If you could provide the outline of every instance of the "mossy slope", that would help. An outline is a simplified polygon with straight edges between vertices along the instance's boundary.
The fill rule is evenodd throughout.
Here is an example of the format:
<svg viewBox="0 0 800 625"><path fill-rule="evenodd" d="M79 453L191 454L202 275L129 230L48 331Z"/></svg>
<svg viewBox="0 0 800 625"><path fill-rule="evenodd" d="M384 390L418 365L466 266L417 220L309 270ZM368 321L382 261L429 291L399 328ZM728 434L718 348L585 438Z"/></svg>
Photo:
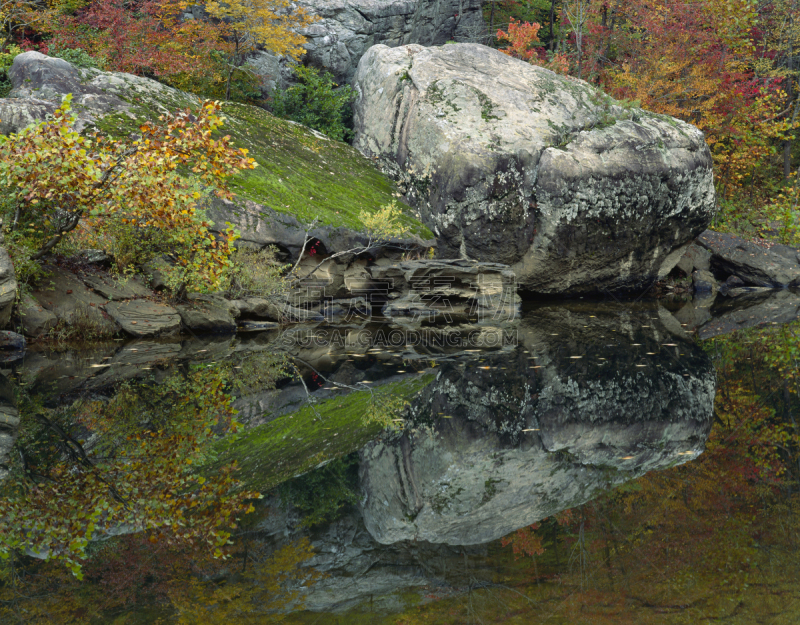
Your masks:
<svg viewBox="0 0 800 625"><path fill-rule="evenodd" d="M294 412L279 416L269 422L232 436L226 436L217 443L212 455L216 460L206 470L234 461L238 464L240 477L250 489L266 492L292 477L305 473L321 464L357 450L379 434L383 428L380 424L365 422L371 396L368 391L357 391L304 407ZM432 374L381 385L374 390L382 395L391 394L408 400L434 379Z"/></svg>
<svg viewBox="0 0 800 625"><path fill-rule="evenodd" d="M224 110L228 121L225 130L231 134L237 146L247 148L259 166L254 170L241 173L233 179L232 187L240 196L281 212L292 214L305 224L317 219L321 225L343 226L358 231L365 229L358 215L362 211L373 212L394 200L395 185L354 148L345 143L331 140L299 124L278 118L261 108L235 103L225 103ZM412 216L410 208L399 202L404 211L404 224L414 234L426 239L434 238L432 233Z"/></svg>
<svg viewBox="0 0 800 625"><path fill-rule="evenodd" d="M222 106L227 121L222 132L230 134L236 147L247 148L258 164L257 169L239 173L231 180L231 186L240 198L253 201L277 212L291 214L305 225L316 219L319 225L348 228L357 231L365 230L359 216L362 211L374 212L395 199L395 185L354 148L345 143L332 140L302 125L275 117L264 109L244 104L227 102ZM103 90L130 104L129 110L113 112L97 120L96 125L101 132L117 137L125 137L137 133L140 125L146 120L155 121L165 112L190 107L196 109L200 101L194 96L148 80L124 74L104 74L95 70L84 70L84 79L104 86ZM424 239L433 239L433 234L413 216L411 208L398 202L404 212L403 223L412 233Z"/></svg>

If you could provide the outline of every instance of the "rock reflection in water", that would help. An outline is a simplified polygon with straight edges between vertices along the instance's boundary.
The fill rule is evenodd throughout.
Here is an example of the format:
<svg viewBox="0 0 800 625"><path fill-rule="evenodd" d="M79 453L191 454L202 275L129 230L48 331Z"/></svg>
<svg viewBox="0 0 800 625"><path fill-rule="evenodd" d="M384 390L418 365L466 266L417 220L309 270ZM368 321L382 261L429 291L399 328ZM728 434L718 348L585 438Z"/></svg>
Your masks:
<svg viewBox="0 0 800 625"><path fill-rule="evenodd" d="M520 347L510 356L489 357L479 366L444 365L435 381L411 405L416 427L395 440L372 442L361 453L362 510L367 529L381 543L416 539L457 545L485 543L567 508L589 501L595 493L652 470L670 467L700 454L712 423L715 382L712 362L698 346L669 330L681 332L671 318L645 309L638 311L610 306L542 307L528 313L519 328Z"/></svg>
<svg viewBox="0 0 800 625"><path fill-rule="evenodd" d="M373 609L392 612L397 589L426 586L457 590L475 583L493 582L494 570L480 568L492 541L560 511L571 508L648 471L662 469L691 460L702 452L712 424L715 376L711 361L664 309L652 305L635 308L613 305L564 304L527 311L519 327L517 348L507 351L474 353L439 361L437 378L412 401L409 429L403 434L370 443L360 451L360 508L311 534L317 555L306 564L327 575L303 591L305 608L312 611L344 611L369 598L382 597ZM259 526L262 534L279 540L297 535L295 514L270 505L273 514Z"/></svg>

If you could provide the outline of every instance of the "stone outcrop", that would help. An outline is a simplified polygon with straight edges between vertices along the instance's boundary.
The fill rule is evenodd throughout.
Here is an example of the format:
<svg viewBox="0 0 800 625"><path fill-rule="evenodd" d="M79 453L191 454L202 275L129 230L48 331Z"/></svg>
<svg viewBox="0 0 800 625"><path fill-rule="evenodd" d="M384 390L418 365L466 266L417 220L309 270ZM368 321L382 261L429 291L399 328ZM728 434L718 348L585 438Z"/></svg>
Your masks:
<svg viewBox="0 0 800 625"><path fill-rule="evenodd" d="M65 94L73 94L72 106L78 117L77 129L81 130L89 125L94 125L105 116L112 114L121 114L135 119L135 101L144 101L157 112L164 113L191 106L197 107L200 101L196 96L173 89L153 80L123 73L104 72L91 68L78 68L63 59L51 57L32 50L16 56L8 72L13 88L8 97L0 100L0 110L4 124L1 131L7 134L18 131L33 122L42 120L57 107Z"/></svg>
<svg viewBox="0 0 800 625"><path fill-rule="evenodd" d="M232 314L232 308L227 300L221 297L194 295L187 303L178 305L177 310L184 328L194 332L227 334L236 332L236 323Z"/></svg>
<svg viewBox="0 0 800 625"><path fill-rule="evenodd" d="M61 267L48 265L44 267L48 277L32 290L31 299L26 301L20 311L22 329L30 337L41 337L61 321L64 326L72 326L79 329L80 337L85 340L113 336L119 329L117 323L103 311L108 299L85 285L76 274Z"/></svg>
<svg viewBox="0 0 800 625"><path fill-rule="evenodd" d="M711 254L708 250L693 241L686 249L683 255L676 265L685 275L690 276L695 270L704 271L709 271Z"/></svg>
<svg viewBox="0 0 800 625"><path fill-rule="evenodd" d="M624 106L582 81L558 75L477 44L450 44L439 47L375 45L361 59L355 77L355 146L399 179L406 199L417 206L422 220L436 233L439 256L510 264L521 286L539 293L584 292L640 287L666 276L682 255L684 246L707 227L715 208L711 156L700 130L679 120Z"/></svg>
<svg viewBox="0 0 800 625"><path fill-rule="evenodd" d="M488 33L482 14L482 4L477 0L445 0L438 2L427 0L301 0L298 4L320 19L302 31L308 40L304 45L307 52L304 61L309 64L327 69L341 82L350 82L360 59L371 46L378 44L394 47L413 43L426 46L441 45L448 41L469 42L484 42Z"/></svg>
<svg viewBox="0 0 800 625"><path fill-rule="evenodd" d="M110 301L105 307L107 314L118 323L121 328L128 334L135 337L151 337L175 334L181 329L181 318L176 309L163 303L140 299L141 300Z"/></svg>
<svg viewBox="0 0 800 625"><path fill-rule="evenodd" d="M580 505L600 491L654 469L665 468L696 457L702 452L713 418L715 375L711 360L688 338L676 320L665 310L654 307L632 310L621 305L543 306L527 313L518 330L520 346L513 354L486 355L479 367L444 363L436 379L412 403L408 413L415 424L396 440L374 442L361 451L361 508L367 529L379 543L415 540L452 544L475 544L491 541L564 509Z"/></svg>
<svg viewBox="0 0 800 625"><path fill-rule="evenodd" d="M797 249L786 246L767 244L761 245L727 233L720 233L707 230L697 238L697 244L710 252L710 268L723 280L730 276L735 276L742 280L742 285L781 288L800 285L800 257Z"/></svg>
<svg viewBox="0 0 800 625"><path fill-rule="evenodd" d="M58 323L58 317L52 312L46 309L35 299L27 294L23 299L18 310L20 321L21 330L25 336L36 338L42 337L49 333Z"/></svg>
<svg viewBox="0 0 800 625"><path fill-rule="evenodd" d="M17 283L15 270L7 251L4 247L0 247L0 323L0 327L4 327L8 322L12 313L14 303L16 299L18 285ZM0 237L0 246L2 246L3 242L2 234Z"/></svg>
<svg viewBox="0 0 800 625"><path fill-rule="evenodd" d="M519 314L519 298L514 274L506 265L459 260L431 260L433 261L377 262L365 270L375 288L385 288L387 301L381 310L385 316L394 318L403 317L418 321L443 322L449 323L460 322L473 318L512 320Z"/></svg>

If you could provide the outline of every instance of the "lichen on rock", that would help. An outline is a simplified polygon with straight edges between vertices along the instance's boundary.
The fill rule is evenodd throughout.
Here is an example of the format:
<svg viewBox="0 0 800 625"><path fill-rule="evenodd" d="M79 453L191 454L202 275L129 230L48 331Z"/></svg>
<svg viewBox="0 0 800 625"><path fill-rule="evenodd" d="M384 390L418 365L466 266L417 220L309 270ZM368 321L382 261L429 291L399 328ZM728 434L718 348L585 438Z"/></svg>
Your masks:
<svg viewBox="0 0 800 625"><path fill-rule="evenodd" d="M707 226L715 210L711 157L701 132L689 124L619 103L583 81L561 76L477 44L450 44L439 47L409 45L397 48L375 45L363 56L355 77L355 146L399 181L408 201L417 207L423 221L436 233L440 256L511 264L522 287L541 293L584 292L641 287L665 275L680 257L680 249Z"/></svg>

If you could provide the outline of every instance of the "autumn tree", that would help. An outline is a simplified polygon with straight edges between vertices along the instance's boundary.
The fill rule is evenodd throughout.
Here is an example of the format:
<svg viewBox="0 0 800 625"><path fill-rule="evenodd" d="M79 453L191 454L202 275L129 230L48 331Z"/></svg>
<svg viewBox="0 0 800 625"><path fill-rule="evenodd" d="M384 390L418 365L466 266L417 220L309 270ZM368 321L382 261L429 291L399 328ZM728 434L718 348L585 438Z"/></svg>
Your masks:
<svg viewBox="0 0 800 625"><path fill-rule="evenodd" d="M219 103L206 102L196 114L188 110L163 118L160 125L145 123L140 127L141 137L132 141L115 140L98 135L84 136L73 129L75 119L68 95L51 119L6 137L0 135L0 187L7 189L4 219L7 235L34 260L41 259L82 223L113 236L130 236L140 244L153 242L153 251L170 252L177 262L171 277L176 286L201 290L217 288L226 274L234 232L229 228L220 239L213 236L196 203L209 190L222 197L231 197L224 179L240 169L254 168L255 164L244 149L233 148L229 136L218 137L216 132L223 126Z"/></svg>
<svg viewBox="0 0 800 625"><path fill-rule="evenodd" d="M499 29L496 35L498 41L506 41L510 44L500 50L504 53L519 59L528 61L533 64L542 66L557 72L564 74L568 73L569 67L566 56L560 53L552 54L548 56L537 37L541 27L540 23L519 22L511 18L508 27L508 32Z"/></svg>
<svg viewBox="0 0 800 625"><path fill-rule="evenodd" d="M315 20L301 8L296 8L287 0L211 0L205 4L206 13L220 22L224 35L233 45L228 61L229 70L226 91L226 99L230 99L230 79L233 71L244 63L246 55L261 47L274 54L298 60L305 51L303 46L305 39L298 31Z"/></svg>
<svg viewBox="0 0 800 625"><path fill-rule="evenodd" d="M35 0L0 0L0 30L2 30L4 39L0 44L0 51L13 41L18 32L28 28L36 27L41 23L43 17L41 4Z"/></svg>

